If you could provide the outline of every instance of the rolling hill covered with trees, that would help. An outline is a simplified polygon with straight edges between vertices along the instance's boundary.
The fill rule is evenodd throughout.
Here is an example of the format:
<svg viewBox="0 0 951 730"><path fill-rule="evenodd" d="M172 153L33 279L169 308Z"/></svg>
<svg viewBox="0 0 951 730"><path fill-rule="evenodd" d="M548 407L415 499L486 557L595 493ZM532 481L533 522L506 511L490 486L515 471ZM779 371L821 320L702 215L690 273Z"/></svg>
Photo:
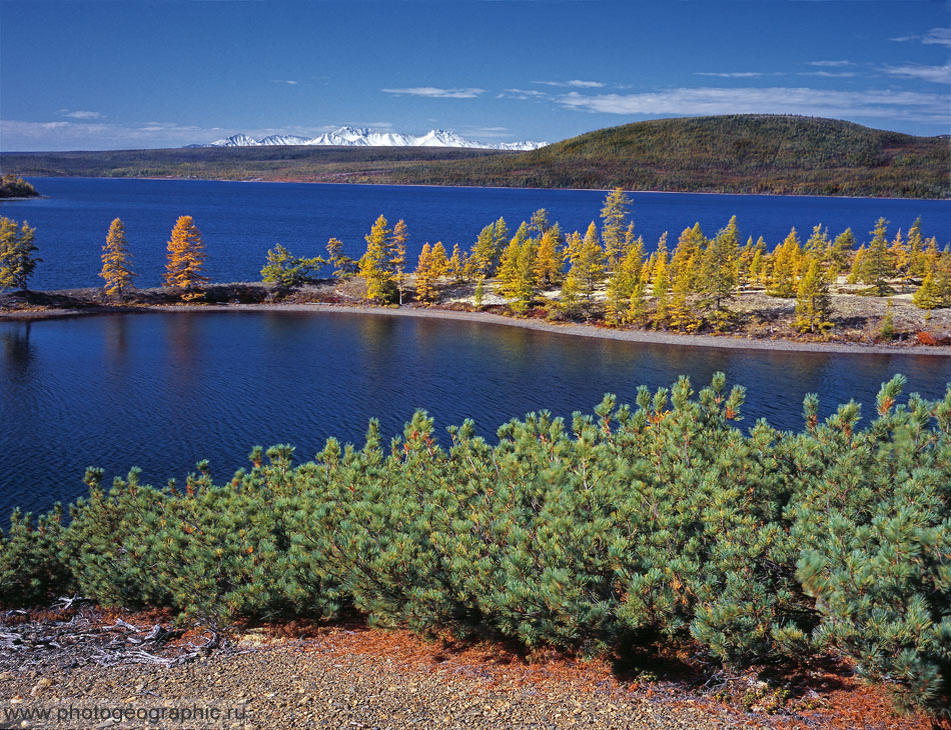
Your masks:
<svg viewBox="0 0 951 730"><path fill-rule="evenodd" d="M296 181L607 189L617 187L633 190L951 198L951 142L945 137L921 137L874 129L839 120L777 115L735 115L643 121L596 131L524 153L442 148L331 148L306 146L0 154L0 165L6 171L29 176L84 176L288 180Z"/></svg>
<svg viewBox="0 0 951 730"><path fill-rule="evenodd" d="M401 170L398 181L416 183L588 188L622 187L626 189L694 192L880 196L945 198L951 195L951 145L947 138L928 138L872 129L844 121L803 117L762 115L738 115L645 121L596 131L515 156L493 157Z"/></svg>

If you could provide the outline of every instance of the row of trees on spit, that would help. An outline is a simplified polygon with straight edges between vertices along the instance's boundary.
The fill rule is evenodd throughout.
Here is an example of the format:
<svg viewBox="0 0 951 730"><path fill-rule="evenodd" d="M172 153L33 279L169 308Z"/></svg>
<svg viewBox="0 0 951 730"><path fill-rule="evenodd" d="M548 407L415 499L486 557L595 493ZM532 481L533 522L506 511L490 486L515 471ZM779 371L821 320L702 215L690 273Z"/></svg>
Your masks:
<svg viewBox="0 0 951 730"><path fill-rule="evenodd" d="M202 296L201 288L209 282L209 278L203 274L205 251L200 233L191 216L180 216L173 228L167 246L167 262L163 282L166 287L180 289L183 299L193 299ZM31 228L25 220L22 224L3 216L0 220L0 290L27 290L28 281L41 259L37 256L38 248L35 244L35 228ZM99 275L104 281L104 290L107 295L121 300L133 287L133 279L137 276L133 268L133 258L129 248L124 223L117 217L110 225L102 251L102 268Z"/></svg>
<svg viewBox="0 0 951 730"><path fill-rule="evenodd" d="M859 246L850 228L833 237L819 224L803 242L794 227L784 241L771 249L763 238L741 244L735 216L711 238L706 236L698 223L684 230L672 247L664 233L650 253L630 218L631 200L618 188L607 195L601 210L600 227L592 221L585 232L565 233L543 208L512 232L502 218L484 227L468 251L455 244L449 252L442 242L424 244L414 267L407 258L408 227L402 219L391 227L381 214L365 237L366 251L358 261L345 255L343 242L332 237L327 245L327 257L298 258L279 244L268 252L261 278L285 291L315 280L328 264L337 279L360 278L367 300L383 304L402 304L411 298L423 303L436 302L447 288L470 286L474 303L480 308L489 292L499 295L516 314L540 305L569 319L602 319L608 326L636 326L692 332L708 327L722 329L731 322L730 298L757 290L779 298L796 298L796 329L817 334L832 327L831 289L844 283L864 285L863 293L880 297L911 289L915 305L925 310L951 306L951 252L939 249L935 237L924 239L919 218L905 234L899 229L890 239L885 218L878 218L868 242ZM202 274L205 252L199 231L190 216L180 217L168 242L164 286L179 290L184 300L199 298L208 279ZM0 288L25 288L36 262L35 229L4 218L0 227ZM121 300L132 287L134 272L122 221L117 218L111 225L102 254L105 293Z"/></svg>
<svg viewBox="0 0 951 730"><path fill-rule="evenodd" d="M584 234L577 231L567 234L541 209L512 233L503 218L485 227L468 252L455 245L450 255L442 243L424 245L411 277L406 270L406 224L401 220L391 231L384 216L377 219L367 239L367 251L357 264L333 258L337 275L353 272L365 280L367 298L383 303L402 302L410 284L419 302L436 301L442 284L475 284L475 304L480 305L489 286L517 313L539 304L557 309L570 318L602 317L608 325L637 325L691 332L710 324L717 328L729 321L728 299L741 292L760 290L773 296L797 299L795 326L802 331L820 332L831 327L830 289L840 281L868 286L864 293L883 297L902 289L914 289L914 303L925 310L951 305L951 254L938 249L936 238L923 239L919 218L904 236L900 229L889 241L885 218L877 220L868 245L859 246L850 228L833 238L818 224L803 243L795 229L771 251L763 238L741 245L735 216L711 239L696 225L683 231L671 250L665 233L649 255L630 218L631 200L618 188L607 195L601 213L601 227L592 221Z"/></svg>

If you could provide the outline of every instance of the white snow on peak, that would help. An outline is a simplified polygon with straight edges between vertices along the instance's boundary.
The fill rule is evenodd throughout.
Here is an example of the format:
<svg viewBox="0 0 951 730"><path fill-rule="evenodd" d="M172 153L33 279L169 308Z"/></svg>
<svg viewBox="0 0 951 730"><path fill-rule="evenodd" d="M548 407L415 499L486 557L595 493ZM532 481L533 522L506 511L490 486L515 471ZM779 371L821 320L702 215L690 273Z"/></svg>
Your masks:
<svg viewBox="0 0 951 730"><path fill-rule="evenodd" d="M309 138L292 135L271 135L260 140L258 144L262 146L303 145L309 143Z"/></svg>
<svg viewBox="0 0 951 730"><path fill-rule="evenodd" d="M548 144L544 142L525 141L527 142L483 143L469 140L451 131L434 129L423 135L415 136L400 133L344 126L330 132L323 133L313 138L309 138L293 135L271 135L260 140L256 140L244 134L237 134L208 144L188 145L190 147L234 147L300 145L325 146L367 146L382 147L401 146L472 148L510 150L520 151L537 149Z"/></svg>
<svg viewBox="0 0 951 730"><path fill-rule="evenodd" d="M227 138L219 140L203 146L216 147L238 147L259 146L261 143L244 134L236 134Z"/></svg>

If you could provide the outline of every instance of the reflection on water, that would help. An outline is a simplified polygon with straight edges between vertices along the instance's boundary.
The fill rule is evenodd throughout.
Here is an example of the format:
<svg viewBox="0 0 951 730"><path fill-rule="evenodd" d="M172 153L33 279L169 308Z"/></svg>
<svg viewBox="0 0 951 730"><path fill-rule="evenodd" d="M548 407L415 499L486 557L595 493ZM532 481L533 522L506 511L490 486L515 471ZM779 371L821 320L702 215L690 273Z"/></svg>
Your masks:
<svg viewBox="0 0 951 730"><path fill-rule="evenodd" d="M56 499L71 500L86 491L81 479L86 465L101 465L110 477L138 464L146 480L160 485L193 469L196 461L208 457L218 480L244 465L253 444L295 443L300 458L311 458L331 434L361 445L369 418L378 417L386 437L398 434L415 409L426 409L435 419L439 430L472 417L480 434L490 439L503 422L543 408L566 418L575 410L590 412L606 392L616 393L620 402L633 402L638 385L668 386L684 373L699 390L717 370L748 389L743 428L762 417L781 429L800 429L804 394L818 392L823 416L832 413L838 403L855 397L872 416L875 395L881 383L900 371L909 378L909 388L929 398L940 398L951 379L951 357L793 353L654 345L569 336L484 323L341 313L221 312L182 312L111 316L0 325L0 516L16 504L43 510Z"/></svg>
<svg viewBox="0 0 951 730"><path fill-rule="evenodd" d="M107 317L104 333L104 344L109 363L118 368L124 365L128 349L128 337L129 318L121 316Z"/></svg>
<svg viewBox="0 0 951 730"><path fill-rule="evenodd" d="M12 379L23 380L28 378L30 366L35 358L35 353L30 343L31 322L17 323L6 329L0 330L0 343L2 343L4 372Z"/></svg>

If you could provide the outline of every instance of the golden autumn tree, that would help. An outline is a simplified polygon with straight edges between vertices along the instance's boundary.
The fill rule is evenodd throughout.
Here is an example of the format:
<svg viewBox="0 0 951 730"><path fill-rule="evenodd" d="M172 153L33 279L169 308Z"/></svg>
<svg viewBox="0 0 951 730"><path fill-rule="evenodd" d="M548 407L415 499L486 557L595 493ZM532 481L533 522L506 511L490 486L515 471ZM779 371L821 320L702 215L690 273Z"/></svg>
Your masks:
<svg viewBox="0 0 951 730"><path fill-rule="evenodd" d="M401 218L395 225L387 244L387 255L389 267L392 273L392 279L397 288L399 305L403 305L404 278L406 263L406 245L408 238L407 224Z"/></svg>
<svg viewBox="0 0 951 730"><path fill-rule="evenodd" d="M414 281L418 300L432 302L436 300L438 293L437 284L439 279L446 275L449 265L444 246L441 242L437 242L432 248L429 243L425 243L420 253L416 269L414 273Z"/></svg>
<svg viewBox="0 0 951 730"><path fill-rule="evenodd" d="M123 222L118 217L111 222L101 257L103 265L99 276L105 280L104 289L107 296L117 296L120 301L124 298L124 291L132 287L132 278L136 276L132 268L132 257L129 251Z"/></svg>
<svg viewBox="0 0 951 730"><path fill-rule="evenodd" d="M799 269L801 265L802 251L795 228L792 228L790 233L781 245L776 247L772 255L772 267L768 289L768 293L773 296L788 298L795 297L797 289Z"/></svg>
<svg viewBox="0 0 951 730"><path fill-rule="evenodd" d="M171 288L180 288L183 292L183 299L193 299L200 295L201 286L209 282L209 278L202 274L205 256L204 246L198 229L191 216L180 216L171 232L171 237L167 244L167 257L166 272L164 276L164 286Z"/></svg>
<svg viewBox="0 0 951 730"><path fill-rule="evenodd" d="M562 276L562 255L561 248L563 244L563 239L559 225L556 223L544 232L539 241L534 260L533 266L535 279L539 288L544 289L558 284Z"/></svg>
<svg viewBox="0 0 951 730"><path fill-rule="evenodd" d="M381 214L371 228L370 233L365 236L367 247L366 251L359 261L359 275L366 283L366 299L388 302L398 298L398 293L394 284L389 264L389 253L391 245L390 230L386 218Z"/></svg>

